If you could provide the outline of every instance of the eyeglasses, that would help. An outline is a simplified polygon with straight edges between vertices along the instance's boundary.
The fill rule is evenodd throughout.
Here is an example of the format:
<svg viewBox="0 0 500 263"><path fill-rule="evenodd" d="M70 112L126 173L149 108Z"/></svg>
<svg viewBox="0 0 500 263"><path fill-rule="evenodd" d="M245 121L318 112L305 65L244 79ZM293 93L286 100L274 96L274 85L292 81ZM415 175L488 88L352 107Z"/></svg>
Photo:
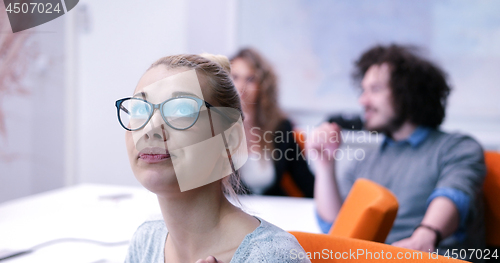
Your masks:
<svg viewBox="0 0 500 263"><path fill-rule="evenodd" d="M117 109L118 120L123 128L129 131L134 131L142 129L148 123L156 109L159 109L162 117L166 124L170 127L177 130L185 130L193 126L198 119L201 108L204 104L209 109L211 108L223 116L229 118L219 111L213 106L207 102L199 98L190 96L179 96L167 100L159 104L153 104L143 99L133 97L121 99L116 101L115 105Z"/></svg>

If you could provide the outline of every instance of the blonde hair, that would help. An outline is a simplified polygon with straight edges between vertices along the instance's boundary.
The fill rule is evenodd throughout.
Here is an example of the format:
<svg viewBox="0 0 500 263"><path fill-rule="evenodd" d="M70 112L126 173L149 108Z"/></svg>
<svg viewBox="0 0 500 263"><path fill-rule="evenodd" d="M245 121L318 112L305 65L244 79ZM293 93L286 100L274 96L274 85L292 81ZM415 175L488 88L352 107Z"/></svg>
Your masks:
<svg viewBox="0 0 500 263"><path fill-rule="evenodd" d="M216 55L207 53L203 53L199 55L209 60L218 63L229 75L231 72L230 62L229 60L226 56L222 55Z"/></svg>
<svg viewBox="0 0 500 263"><path fill-rule="evenodd" d="M204 53L199 55L189 54L174 55L161 58L152 64L148 70L157 66L161 65L171 69L184 67L190 69L195 69L197 73L201 74L206 82L207 86L210 90L210 104L220 107L226 107L235 109L238 111L231 111L234 116L227 116L237 121L240 116L244 120L240 98L230 76L230 63L227 57L220 55L216 55ZM246 192L241 183L239 171L236 171L222 180L222 184L223 192L231 198L238 202L237 194L245 193Z"/></svg>

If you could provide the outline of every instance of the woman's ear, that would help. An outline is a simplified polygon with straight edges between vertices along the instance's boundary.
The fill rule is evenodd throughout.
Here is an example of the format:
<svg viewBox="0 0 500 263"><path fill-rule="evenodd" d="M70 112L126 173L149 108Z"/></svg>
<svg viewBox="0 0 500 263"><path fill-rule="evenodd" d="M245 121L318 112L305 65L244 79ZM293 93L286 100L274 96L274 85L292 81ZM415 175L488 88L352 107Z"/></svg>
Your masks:
<svg viewBox="0 0 500 263"><path fill-rule="evenodd" d="M248 153L245 133L242 121L241 122L241 118L240 121L236 122L228 129L223 132L226 138L226 142L227 142L226 146L229 150L234 167L237 170L244 164L248 158ZM228 158L227 151L223 150L223 156Z"/></svg>
<svg viewBox="0 0 500 263"><path fill-rule="evenodd" d="M234 151L235 152L238 151L238 150L242 143L242 139L244 139L244 133L242 125L238 122L236 122L230 127L224 131L224 136L225 134L227 144L226 146L229 150L232 155ZM227 157L227 153L226 156L224 157Z"/></svg>

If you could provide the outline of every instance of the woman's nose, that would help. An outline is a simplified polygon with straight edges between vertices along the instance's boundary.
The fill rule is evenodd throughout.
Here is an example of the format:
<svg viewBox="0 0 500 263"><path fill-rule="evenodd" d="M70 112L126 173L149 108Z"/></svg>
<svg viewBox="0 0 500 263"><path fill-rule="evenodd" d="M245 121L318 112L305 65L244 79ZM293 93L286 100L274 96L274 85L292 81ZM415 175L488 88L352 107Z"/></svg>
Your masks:
<svg viewBox="0 0 500 263"><path fill-rule="evenodd" d="M166 128L166 125L159 111L155 111L149 122L145 127L146 131L144 135L147 139L159 140L166 141L168 137L168 132Z"/></svg>

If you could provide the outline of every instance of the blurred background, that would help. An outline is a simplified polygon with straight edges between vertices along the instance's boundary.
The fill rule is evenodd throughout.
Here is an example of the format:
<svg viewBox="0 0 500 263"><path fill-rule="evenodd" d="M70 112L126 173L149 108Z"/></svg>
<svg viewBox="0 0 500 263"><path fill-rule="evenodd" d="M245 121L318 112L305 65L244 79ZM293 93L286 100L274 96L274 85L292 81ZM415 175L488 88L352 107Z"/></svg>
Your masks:
<svg viewBox="0 0 500 263"><path fill-rule="evenodd" d="M357 91L350 77L355 59L366 49L376 44L400 43L421 46L425 55L445 68L454 89L450 98L443 130L470 134L489 150L500 150L500 1L432 0L412 1L384 0L316 1L294 0L183 0L151 0L147 1L123 0L81 0L76 7L65 15L40 26L13 34L3 8L0 14L0 202L70 185L85 183L124 185L138 185L130 169L124 142L124 131L117 122L114 101L131 95L140 77L153 61L163 56L180 53L199 53L206 52L231 56L240 48L250 46L259 50L271 61L279 76L280 104L297 127L315 125L333 114L362 114L357 101Z"/></svg>

